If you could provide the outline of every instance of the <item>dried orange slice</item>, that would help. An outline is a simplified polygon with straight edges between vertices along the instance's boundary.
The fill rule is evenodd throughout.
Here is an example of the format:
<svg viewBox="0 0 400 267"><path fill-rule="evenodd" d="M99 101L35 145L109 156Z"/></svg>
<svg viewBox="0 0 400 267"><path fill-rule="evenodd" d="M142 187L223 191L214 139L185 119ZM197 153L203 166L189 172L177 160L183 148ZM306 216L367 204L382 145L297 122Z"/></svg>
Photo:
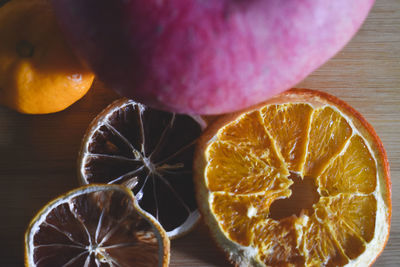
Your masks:
<svg viewBox="0 0 400 267"><path fill-rule="evenodd" d="M168 266L170 245L166 233L154 218L139 207L131 191L121 185L90 185L74 190L52 201L41 210L32 221L25 235L25 246L26 266L88 266Z"/></svg>
<svg viewBox="0 0 400 267"><path fill-rule="evenodd" d="M95 183L123 184L133 190L140 206L155 217L168 233L169 237L173 238L189 231L200 218L196 203L192 175L192 161L196 142L205 127L205 123L200 117L176 114L152 109L128 99L120 99L111 104L93 120L84 137L79 158L79 175L83 184Z"/></svg>
<svg viewBox="0 0 400 267"><path fill-rule="evenodd" d="M215 239L227 254L230 260L239 266L365 266L372 263L382 251L388 238L391 214L391 185L387 157L382 144L373 129L359 113L342 101L328 94L316 91L298 89L289 91L273 98L259 106L241 113L226 115L212 124L199 141L194 164L196 189L199 207Z"/></svg>

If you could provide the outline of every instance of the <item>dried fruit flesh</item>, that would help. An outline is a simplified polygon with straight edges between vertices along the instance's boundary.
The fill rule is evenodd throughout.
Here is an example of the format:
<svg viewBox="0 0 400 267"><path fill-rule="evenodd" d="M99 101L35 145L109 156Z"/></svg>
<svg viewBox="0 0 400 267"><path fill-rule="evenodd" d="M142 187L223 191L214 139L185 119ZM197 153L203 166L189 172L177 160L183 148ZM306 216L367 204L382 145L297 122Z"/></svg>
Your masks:
<svg viewBox="0 0 400 267"><path fill-rule="evenodd" d="M26 261L27 266L43 267L48 266L85 266L89 267L126 266L168 266L169 258L169 240L166 233L152 216L140 209L130 190L118 185L108 185L102 186L96 185L83 187L70 192L56 199L43 208L32 221L25 236Z"/></svg>
<svg viewBox="0 0 400 267"><path fill-rule="evenodd" d="M262 105L240 114L229 115L213 123L200 140L195 159L196 188L199 205L207 223L218 244L227 252L229 258L239 266L255 265L268 266L351 266L371 264L382 250L388 238L391 212L390 181L387 159L381 142L370 125L353 109L343 102L325 93L308 90L292 90L270 100Z"/></svg>
<svg viewBox="0 0 400 267"><path fill-rule="evenodd" d="M161 224L171 237L176 237L188 231L199 219L195 198L192 174L192 160L196 142L206 124L200 117L178 114L156 110L127 99L120 99L110 105L95 118L89 127L84 138L79 158L79 174L84 184L95 183L122 184L132 189L141 207L153 215Z"/></svg>

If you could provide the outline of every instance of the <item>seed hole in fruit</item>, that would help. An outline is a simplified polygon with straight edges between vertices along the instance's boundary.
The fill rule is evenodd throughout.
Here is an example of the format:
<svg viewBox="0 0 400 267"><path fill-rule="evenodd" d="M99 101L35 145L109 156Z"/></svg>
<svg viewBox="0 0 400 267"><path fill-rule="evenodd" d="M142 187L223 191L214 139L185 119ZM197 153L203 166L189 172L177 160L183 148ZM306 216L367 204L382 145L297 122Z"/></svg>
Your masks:
<svg viewBox="0 0 400 267"><path fill-rule="evenodd" d="M279 199L272 203L270 209L270 215L272 219L279 220L294 215L299 216L303 212L308 213L306 214L311 215L314 211L312 207L314 203L318 202L320 196L317 190L315 179L310 177L305 177L303 180L298 174L292 173L289 178L293 180L293 183L290 188L292 190L292 194L289 198L283 199Z"/></svg>
<svg viewBox="0 0 400 267"><path fill-rule="evenodd" d="M33 56L34 52L34 48L33 44L25 40L20 40L16 45L16 50L19 56L24 58L28 58Z"/></svg>

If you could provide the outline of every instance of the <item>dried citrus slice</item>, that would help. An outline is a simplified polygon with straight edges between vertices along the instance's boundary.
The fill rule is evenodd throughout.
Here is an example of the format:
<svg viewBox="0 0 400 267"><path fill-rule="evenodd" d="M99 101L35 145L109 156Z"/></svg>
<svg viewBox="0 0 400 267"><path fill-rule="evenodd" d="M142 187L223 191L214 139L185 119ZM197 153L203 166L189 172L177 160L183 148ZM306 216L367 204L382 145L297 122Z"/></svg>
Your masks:
<svg viewBox="0 0 400 267"><path fill-rule="evenodd" d="M130 189L117 185L92 185L79 188L59 197L48 204L40 211L32 221L25 235L25 247L26 265L39 267L50 266L130 266L168 266L170 245L167 234L153 216L142 210L138 205Z"/></svg>
<svg viewBox="0 0 400 267"><path fill-rule="evenodd" d="M233 263L239 266L365 266L372 263L382 251L388 238L391 214L391 185L387 157L382 144L373 129L359 113L342 101L325 93L297 88L277 96L258 106L243 112L224 116L211 124L199 140L194 161L196 192L200 210L214 237Z"/></svg>
<svg viewBox="0 0 400 267"><path fill-rule="evenodd" d="M79 175L83 184L96 183L123 184L133 190L140 206L155 217L168 233L171 238L178 236L190 230L200 217L196 205L192 175L192 163L195 144L202 131L205 127L205 123L200 117L176 114L152 109L128 99L120 99L111 104L94 119L88 129L83 140L79 158Z"/></svg>

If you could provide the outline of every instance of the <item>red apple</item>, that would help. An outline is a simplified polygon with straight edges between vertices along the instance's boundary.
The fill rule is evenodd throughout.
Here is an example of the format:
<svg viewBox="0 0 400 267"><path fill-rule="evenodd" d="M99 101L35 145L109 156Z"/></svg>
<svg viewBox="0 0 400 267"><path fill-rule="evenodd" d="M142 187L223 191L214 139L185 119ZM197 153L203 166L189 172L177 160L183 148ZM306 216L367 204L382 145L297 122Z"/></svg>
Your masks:
<svg viewBox="0 0 400 267"><path fill-rule="evenodd" d="M339 51L352 37L365 19L374 1L370 0L52 0L56 13L68 39L77 52L103 81L122 95L159 109L187 113L213 114L233 111L250 106L291 87L301 80Z"/></svg>

